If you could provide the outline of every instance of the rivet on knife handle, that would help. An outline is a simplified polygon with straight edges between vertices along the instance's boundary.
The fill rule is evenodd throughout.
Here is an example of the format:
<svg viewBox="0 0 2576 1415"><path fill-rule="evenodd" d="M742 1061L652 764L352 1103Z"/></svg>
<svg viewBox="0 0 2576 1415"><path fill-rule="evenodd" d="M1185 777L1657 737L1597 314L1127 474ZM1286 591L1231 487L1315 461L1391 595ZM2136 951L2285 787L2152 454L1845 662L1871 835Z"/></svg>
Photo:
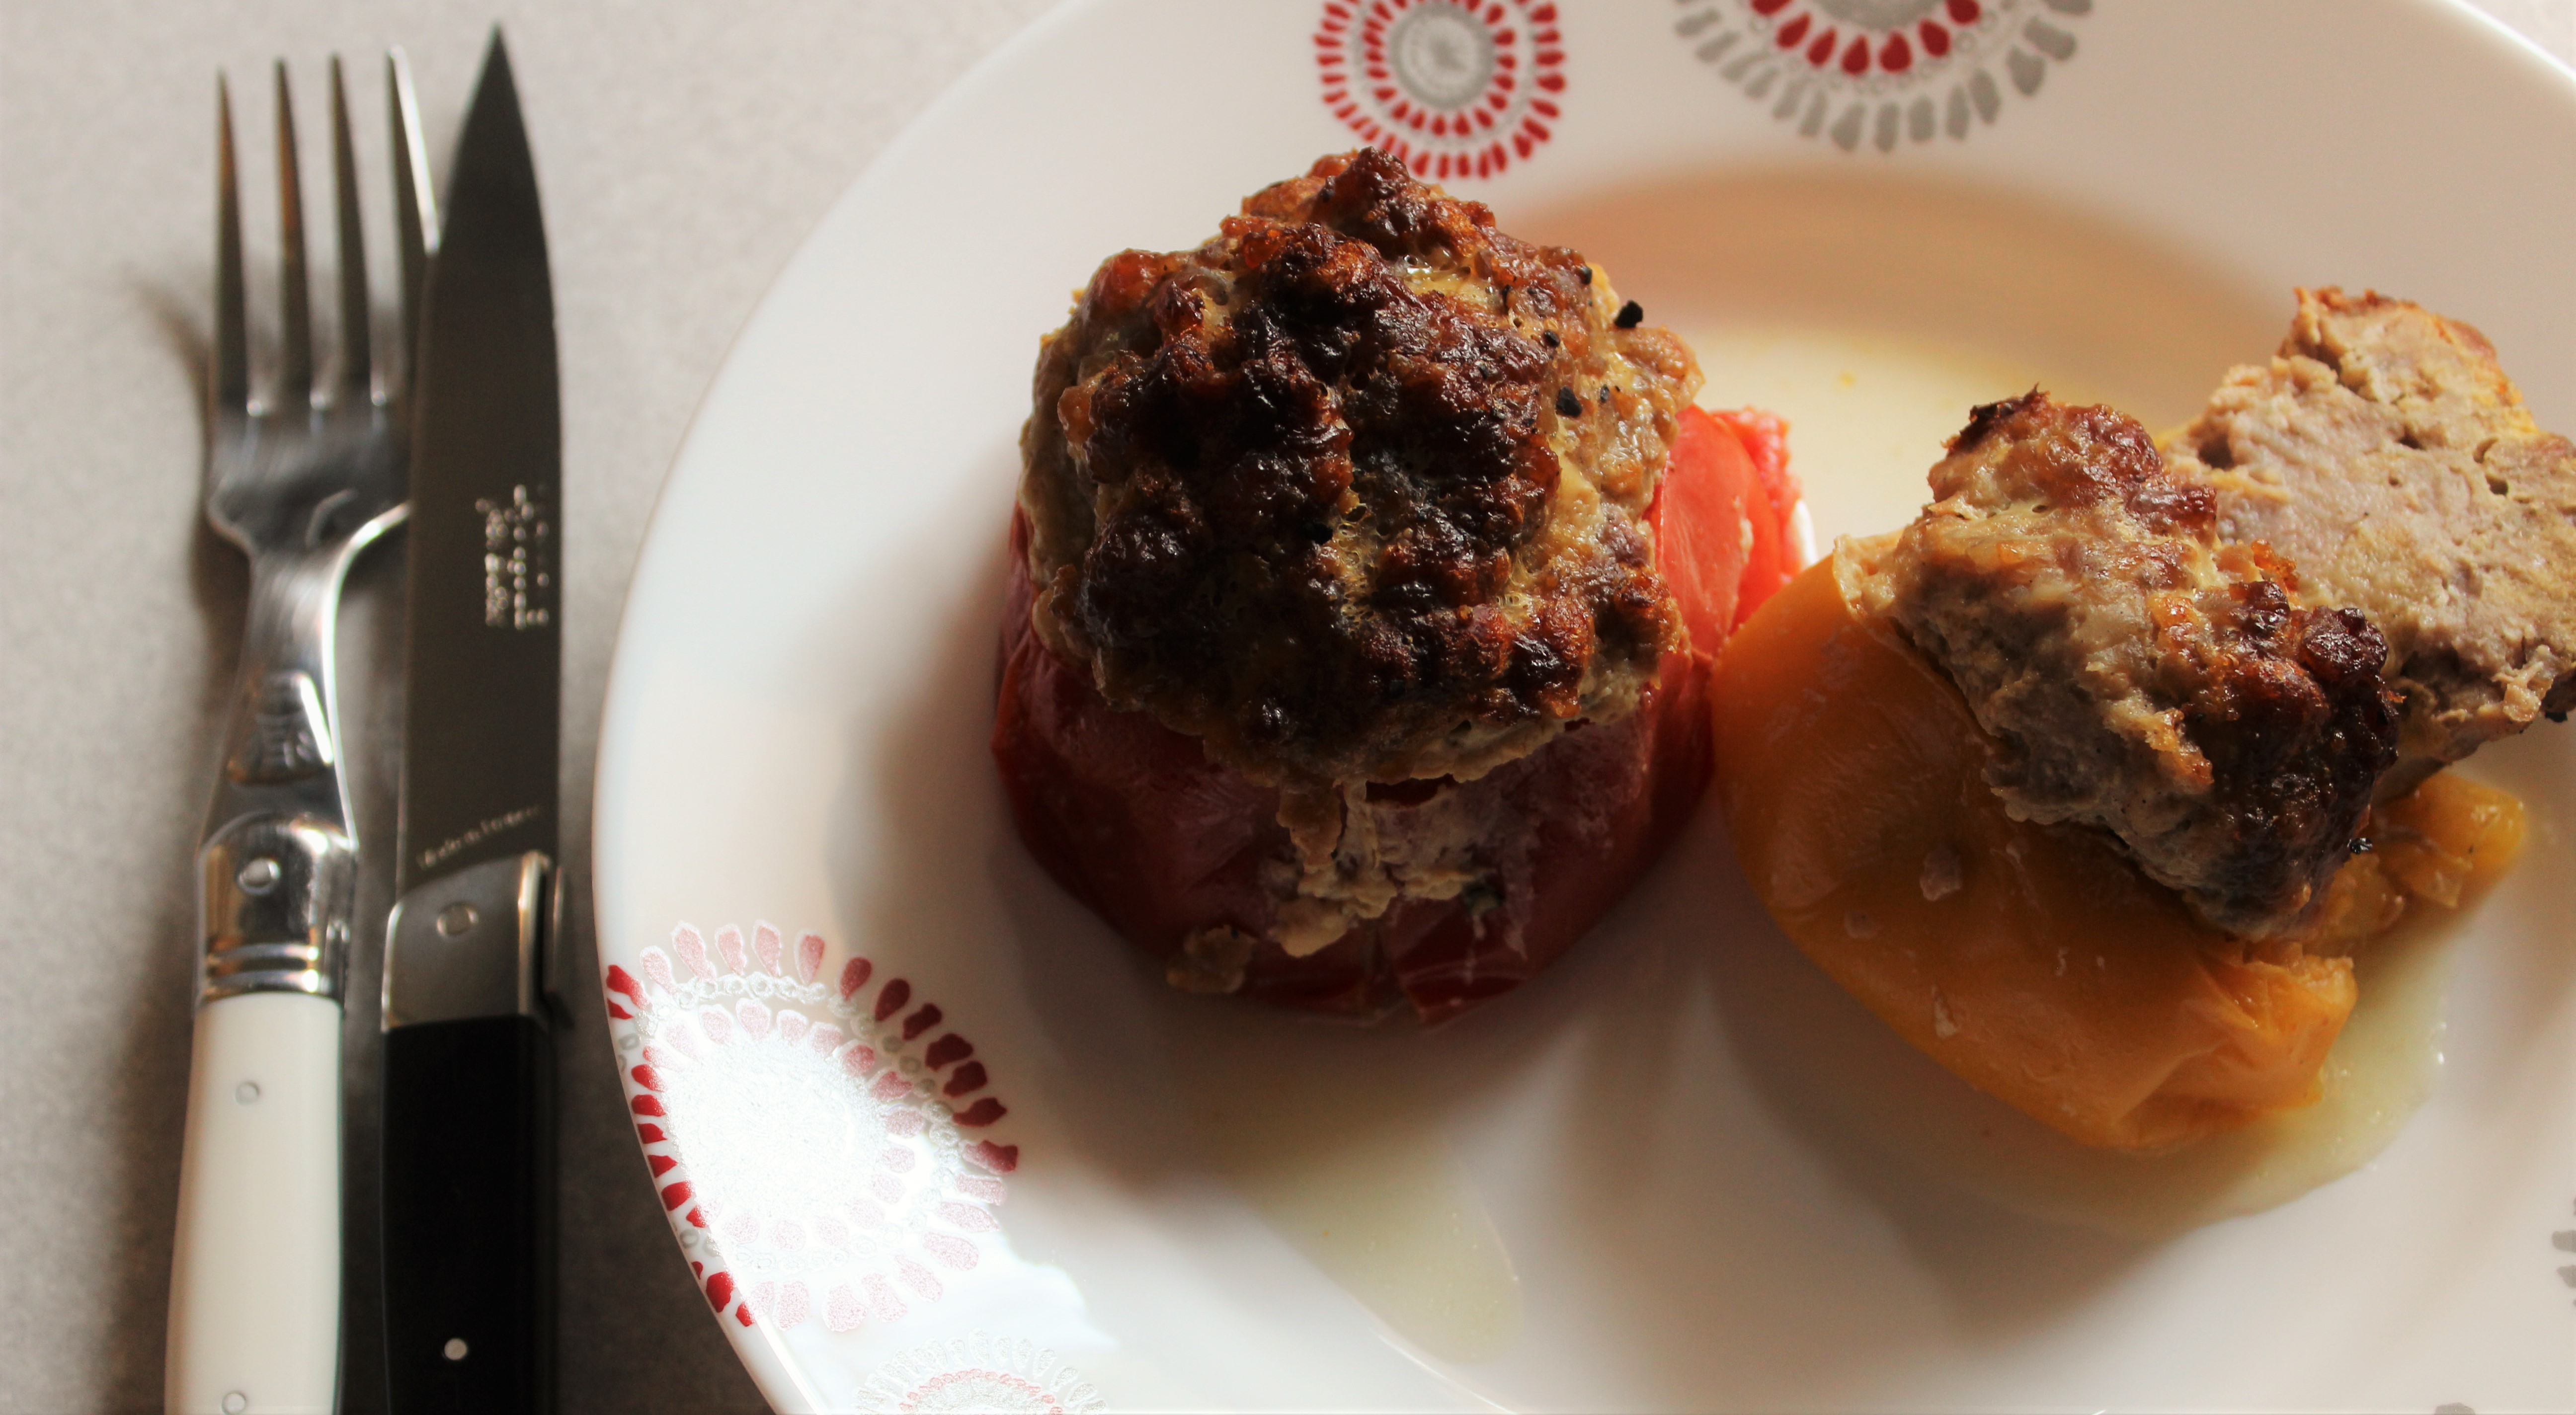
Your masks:
<svg viewBox="0 0 2576 1415"><path fill-rule="evenodd" d="M486 862L420 884L399 901L389 926L383 975L382 1019L385 1029L424 1023L518 1014L543 1023L550 1019L541 994L553 868L546 854L533 852Z"/></svg>

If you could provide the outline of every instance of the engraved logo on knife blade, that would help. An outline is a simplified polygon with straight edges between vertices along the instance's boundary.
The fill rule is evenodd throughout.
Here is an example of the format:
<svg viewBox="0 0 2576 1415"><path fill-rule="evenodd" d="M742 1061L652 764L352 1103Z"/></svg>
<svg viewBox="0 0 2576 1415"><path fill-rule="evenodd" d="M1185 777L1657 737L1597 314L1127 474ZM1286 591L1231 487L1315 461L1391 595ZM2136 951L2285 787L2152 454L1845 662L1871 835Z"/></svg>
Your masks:
<svg viewBox="0 0 2576 1415"><path fill-rule="evenodd" d="M552 611L536 602L553 581L550 513L542 489L533 492L527 485L514 485L508 503L479 497L474 505L484 521L484 622L490 627L524 630L548 625Z"/></svg>
<svg viewBox="0 0 2576 1415"><path fill-rule="evenodd" d="M433 867L462 851L495 835L535 819L542 814L542 806L527 805L487 819L419 855L418 866L425 869Z"/></svg>

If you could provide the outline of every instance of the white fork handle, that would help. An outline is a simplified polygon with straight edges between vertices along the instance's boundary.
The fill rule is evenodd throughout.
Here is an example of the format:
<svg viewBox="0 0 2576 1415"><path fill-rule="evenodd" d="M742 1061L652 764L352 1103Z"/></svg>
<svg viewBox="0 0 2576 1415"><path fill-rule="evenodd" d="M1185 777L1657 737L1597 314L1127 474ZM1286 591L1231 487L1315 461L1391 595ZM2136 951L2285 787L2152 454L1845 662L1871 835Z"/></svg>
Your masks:
<svg viewBox="0 0 2576 1415"><path fill-rule="evenodd" d="M341 1005L329 998L286 992L254 992L211 1001L197 1009L169 1314L165 1401L171 1415L330 1414L334 1407L339 1349Z"/></svg>

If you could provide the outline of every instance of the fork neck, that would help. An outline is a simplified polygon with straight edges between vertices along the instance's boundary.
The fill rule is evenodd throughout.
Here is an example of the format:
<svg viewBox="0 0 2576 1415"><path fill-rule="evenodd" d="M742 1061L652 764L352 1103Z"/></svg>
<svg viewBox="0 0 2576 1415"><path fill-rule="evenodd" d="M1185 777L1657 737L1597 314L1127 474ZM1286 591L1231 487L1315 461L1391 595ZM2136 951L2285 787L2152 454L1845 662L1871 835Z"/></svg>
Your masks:
<svg viewBox="0 0 2576 1415"><path fill-rule="evenodd" d="M338 599L354 548L344 540L254 555L248 620L222 767L199 857L201 965L199 1004L249 992L288 991L339 999L354 919L358 850L348 827L333 661Z"/></svg>
<svg viewBox="0 0 2576 1415"><path fill-rule="evenodd" d="M349 814L342 774L333 650L340 593L354 550L345 544L265 552L253 557L247 621L218 784L206 827L210 837L231 821L246 815L296 816L345 833Z"/></svg>

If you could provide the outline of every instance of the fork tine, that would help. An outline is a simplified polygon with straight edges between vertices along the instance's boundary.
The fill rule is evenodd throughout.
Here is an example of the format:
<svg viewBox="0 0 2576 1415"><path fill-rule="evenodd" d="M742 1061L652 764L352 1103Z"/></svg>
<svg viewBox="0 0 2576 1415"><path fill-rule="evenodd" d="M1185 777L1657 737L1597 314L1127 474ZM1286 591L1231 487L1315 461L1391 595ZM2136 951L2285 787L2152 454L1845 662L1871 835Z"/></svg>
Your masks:
<svg viewBox="0 0 2576 1415"><path fill-rule="evenodd" d="M275 65L275 93L280 213L283 366L279 376L279 405L311 407L314 367L297 143L286 65L282 59Z"/></svg>
<svg viewBox="0 0 2576 1415"><path fill-rule="evenodd" d="M235 416L246 414L249 394L248 346L242 240L234 140L227 79L218 72L218 202L214 358L210 391L217 414Z"/></svg>
<svg viewBox="0 0 2576 1415"><path fill-rule="evenodd" d="M396 239L401 275L401 307L405 381L410 382L410 362L417 353L422 300L430 257L437 244L437 212L413 85L405 52L397 47L387 53L388 98L396 213Z"/></svg>
<svg viewBox="0 0 2576 1415"><path fill-rule="evenodd" d="M341 60L335 53L330 62L339 291L340 299L339 322L342 357L337 401L343 408L364 408L372 402L370 302L356 164Z"/></svg>

